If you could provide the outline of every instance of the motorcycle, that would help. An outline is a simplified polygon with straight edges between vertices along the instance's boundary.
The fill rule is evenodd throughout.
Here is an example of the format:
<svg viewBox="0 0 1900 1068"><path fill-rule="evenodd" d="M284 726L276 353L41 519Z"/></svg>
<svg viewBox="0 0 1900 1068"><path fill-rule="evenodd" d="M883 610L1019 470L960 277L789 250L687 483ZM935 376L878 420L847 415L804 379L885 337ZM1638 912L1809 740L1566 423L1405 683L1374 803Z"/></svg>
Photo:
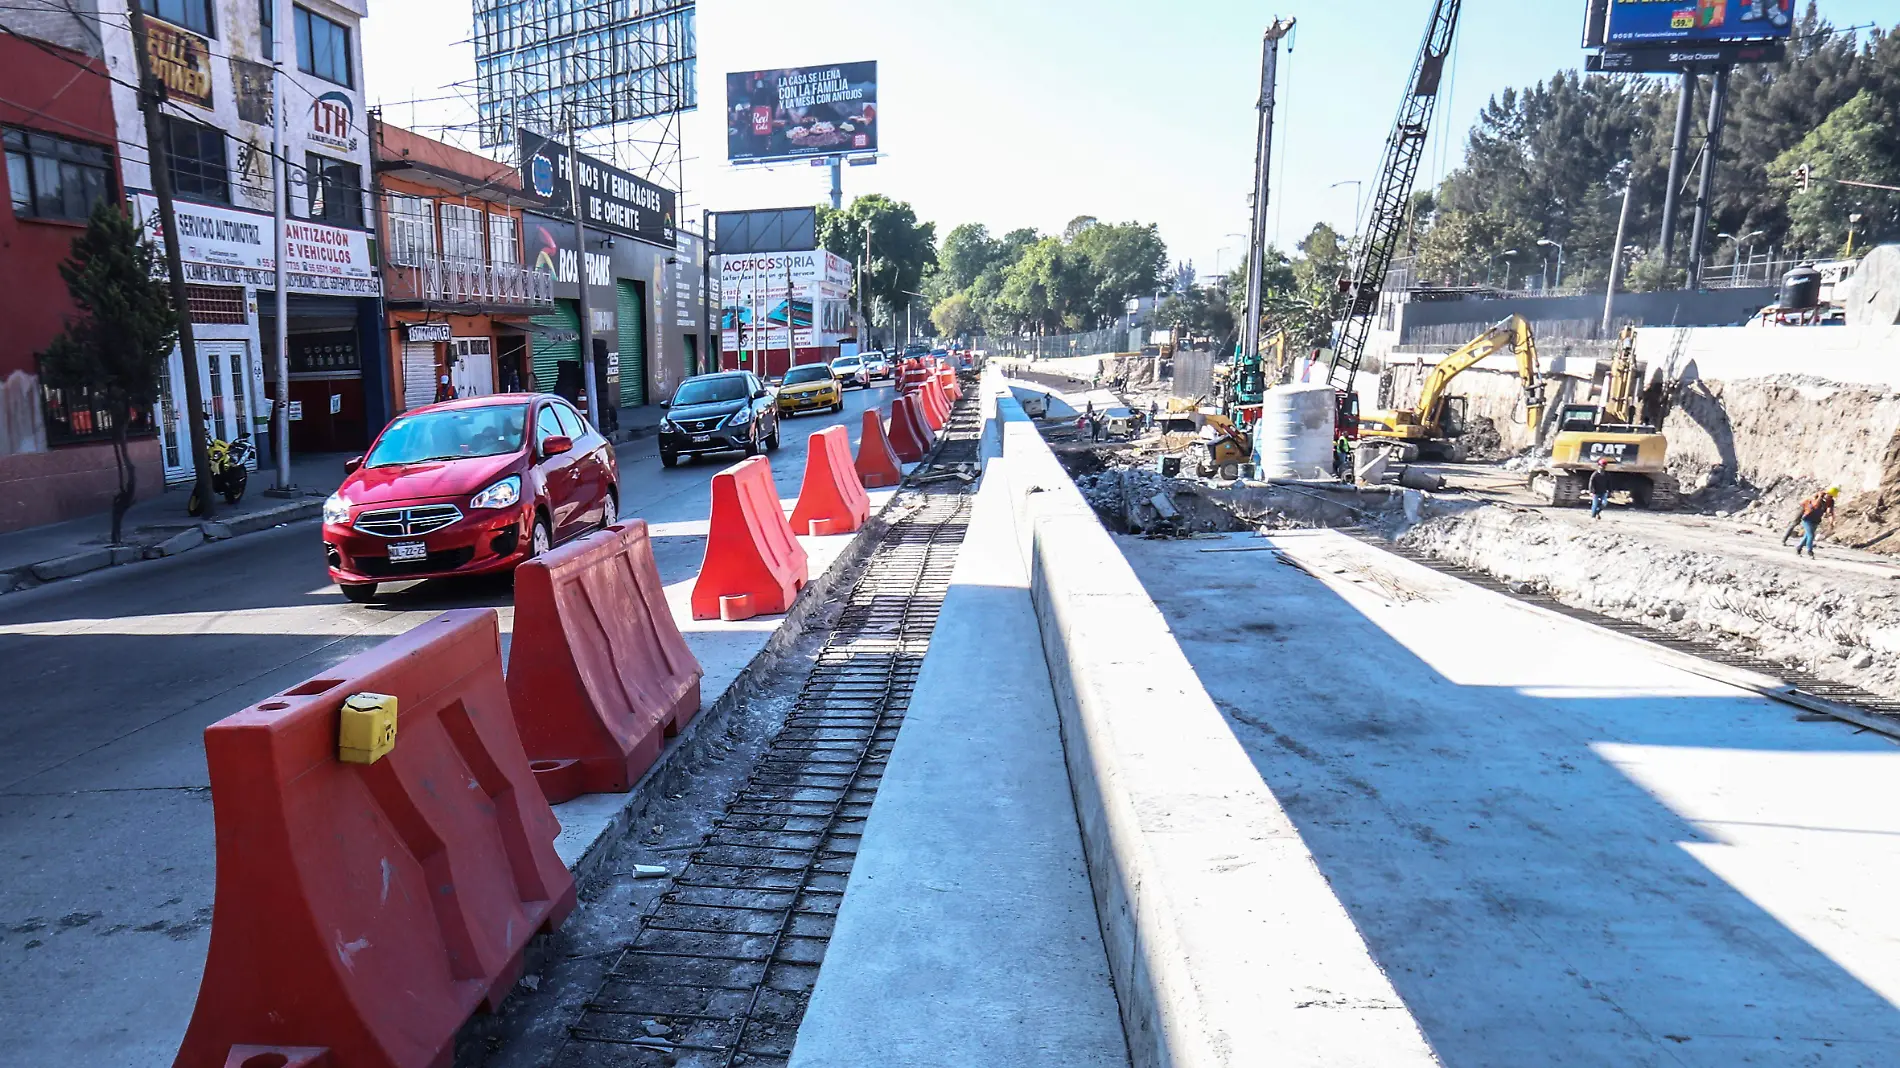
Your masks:
<svg viewBox="0 0 1900 1068"><path fill-rule="evenodd" d="M232 505L243 499L248 483L248 468L255 461L256 451L254 442L247 436L231 441L220 440L207 432L209 458L212 471L212 488ZM201 514L203 509L195 483L186 507L188 514L194 516Z"/></svg>

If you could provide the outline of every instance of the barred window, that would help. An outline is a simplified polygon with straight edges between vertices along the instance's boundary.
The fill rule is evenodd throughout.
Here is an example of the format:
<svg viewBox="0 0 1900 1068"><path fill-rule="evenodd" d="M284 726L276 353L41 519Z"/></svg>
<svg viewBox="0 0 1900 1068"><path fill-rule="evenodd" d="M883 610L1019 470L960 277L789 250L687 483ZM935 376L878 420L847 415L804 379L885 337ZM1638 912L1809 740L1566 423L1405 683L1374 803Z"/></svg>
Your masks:
<svg viewBox="0 0 1900 1068"><path fill-rule="evenodd" d="M392 265L412 267L420 266L434 257L436 244L434 203L431 199L397 194L389 194L389 260Z"/></svg>
<svg viewBox="0 0 1900 1068"><path fill-rule="evenodd" d="M517 221L512 215L498 214L489 214L490 256L491 262L498 265L515 265L520 263L519 236Z"/></svg>
<svg viewBox="0 0 1900 1068"><path fill-rule="evenodd" d="M483 249L483 213L480 209L460 204L445 203L440 206L444 258L454 261L479 264L485 261Z"/></svg>
<svg viewBox="0 0 1900 1068"><path fill-rule="evenodd" d="M249 320L245 289L240 286L223 286L188 284L186 289L193 324L246 325Z"/></svg>
<svg viewBox="0 0 1900 1068"><path fill-rule="evenodd" d="M42 398L48 445L55 446L111 440L114 436L115 418L110 408L102 398L85 389L71 389L63 390L42 386ZM153 414L149 409L134 410L128 432L130 436L144 436L155 432Z"/></svg>

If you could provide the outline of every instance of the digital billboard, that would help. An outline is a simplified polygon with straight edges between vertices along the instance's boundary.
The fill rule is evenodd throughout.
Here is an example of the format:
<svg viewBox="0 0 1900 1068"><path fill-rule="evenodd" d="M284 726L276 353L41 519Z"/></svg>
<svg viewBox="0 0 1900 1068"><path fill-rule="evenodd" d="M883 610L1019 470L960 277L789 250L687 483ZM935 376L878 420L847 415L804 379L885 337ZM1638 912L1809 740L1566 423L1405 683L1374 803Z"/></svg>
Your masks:
<svg viewBox="0 0 1900 1068"><path fill-rule="evenodd" d="M728 157L732 163L867 153L878 151L877 63L869 61L821 66L734 73L727 75Z"/></svg>
<svg viewBox="0 0 1900 1068"><path fill-rule="evenodd" d="M1792 0L1609 0L1605 43L1611 47L1659 46L1726 41L1784 39L1790 36Z"/></svg>

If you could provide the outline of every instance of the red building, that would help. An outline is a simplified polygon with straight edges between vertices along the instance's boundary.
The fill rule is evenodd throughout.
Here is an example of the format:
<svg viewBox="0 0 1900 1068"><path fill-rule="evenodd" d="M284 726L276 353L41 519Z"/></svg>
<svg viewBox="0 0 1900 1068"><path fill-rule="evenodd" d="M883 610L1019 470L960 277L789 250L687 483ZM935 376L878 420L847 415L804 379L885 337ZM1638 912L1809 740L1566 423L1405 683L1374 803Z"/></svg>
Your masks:
<svg viewBox="0 0 1900 1068"><path fill-rule="evenodd" d="M57 270L99 199L122 202L114 119L104 62L99 58L10 34L0 34L0 137L6 165L0 179L0 359L0 532L106 510L118 485L107 413L94 410L85 397L62 397L40 389L37 357L76 311ZM163 490L159 444L148 428L139 428L132 447L141 498Z"/></svg>

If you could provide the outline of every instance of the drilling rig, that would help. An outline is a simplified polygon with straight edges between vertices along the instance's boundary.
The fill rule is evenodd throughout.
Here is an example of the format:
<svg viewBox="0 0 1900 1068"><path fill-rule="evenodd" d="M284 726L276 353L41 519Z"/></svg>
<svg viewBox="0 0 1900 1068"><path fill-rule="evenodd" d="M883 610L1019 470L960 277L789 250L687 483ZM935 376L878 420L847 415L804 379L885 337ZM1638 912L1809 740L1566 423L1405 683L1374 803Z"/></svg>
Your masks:
<svg viewBox="0 0 1900 1068"><path fill-rule="evenodd" d="M1245 309L1235 356L1222 404L1223 413L1242 433L1249 430L1260 415L1266 381L1262 365L1261 336L1270 176L1279 43L1294 29L1294 19L1277 19L1264 31L1261 91L1258 101L1258 125Z"/></svg>
<svg viewBox="0 0 1900 1068"><path fill-rule="evenodd" d="M1433 11L1384 152L1377 188L1362 233L1357 236L1350 275L1340 278L1340 327L1328 377L1338 396L1337 428L1343 436L1357 438L1359 421L1356 377L1388 272L1407 224L1411 196L1426 145L1444 71L1454 40L1462 0L1434 0Z"/></svg>

